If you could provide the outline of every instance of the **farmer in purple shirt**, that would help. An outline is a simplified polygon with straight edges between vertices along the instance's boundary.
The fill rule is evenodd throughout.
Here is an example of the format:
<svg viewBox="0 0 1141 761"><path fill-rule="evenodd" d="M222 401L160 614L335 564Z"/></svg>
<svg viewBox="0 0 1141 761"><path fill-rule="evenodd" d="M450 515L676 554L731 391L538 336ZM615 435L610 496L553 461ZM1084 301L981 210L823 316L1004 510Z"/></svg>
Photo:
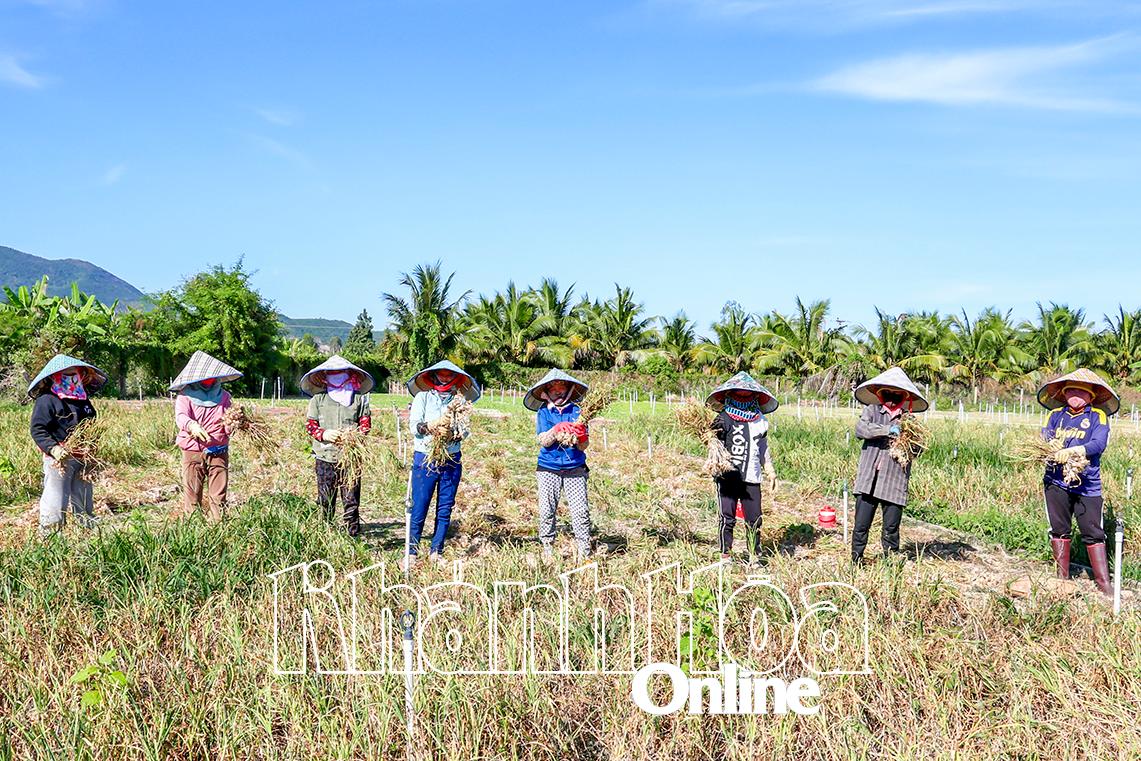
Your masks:
<svg viewBox="0 0 1141 761"><path fill-rule="evenodd" d="M1108 444L1110 428L1107 418L1118 411L1121 403L1113 390L1093 372L1084 368L1044 384L1038 393L1038 400L1045 408L1054 410L1042 432L1044 440L1061 439L1064 447L1053 455L1053 461L1046 466L1044 477L1045 502L1050 529L1051 548L1059 578L1068 579L1072 523L1075 517L1088 554L1096 583L1104 594L1111 595L1103 522L1103 504L1100 459ZM1065 479L1064 466L1074 458L1085 456L1089 463L1075 479Z"/></svg>

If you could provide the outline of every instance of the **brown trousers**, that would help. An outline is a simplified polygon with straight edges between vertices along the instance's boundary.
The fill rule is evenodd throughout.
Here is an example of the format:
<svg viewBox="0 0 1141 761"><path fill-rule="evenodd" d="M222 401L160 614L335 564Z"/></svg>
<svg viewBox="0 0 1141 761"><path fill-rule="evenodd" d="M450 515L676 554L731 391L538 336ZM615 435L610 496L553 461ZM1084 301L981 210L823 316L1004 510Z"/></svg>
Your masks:
<svg viewBox="0 0 1141 761"><path fill-rule="evenodd" d="M203 452L182 451L182 476L184 492L183 509L184 515L188 515L201 505L208 520L212 522L220 520L226 505L228 485L228 454L211 456Z"/></svg>

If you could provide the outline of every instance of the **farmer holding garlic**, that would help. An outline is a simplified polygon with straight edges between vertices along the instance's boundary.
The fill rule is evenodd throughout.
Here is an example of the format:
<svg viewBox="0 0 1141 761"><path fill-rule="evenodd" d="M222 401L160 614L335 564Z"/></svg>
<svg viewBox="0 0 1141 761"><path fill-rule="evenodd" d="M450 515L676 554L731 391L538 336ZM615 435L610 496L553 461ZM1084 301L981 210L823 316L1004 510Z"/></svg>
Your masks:
<svg viewBox="0 0 1141 761"><path fill-rule="evenodd" d="M588 470L585 452L589 443L587 424L579 421L580 407L578 403L588 390L588 385L561 370L552 369L525 393L523 404L529 410L536 412L536 431L539 448L537 468L539 514L539 533L544 561L552 560L556 531L556 511L561 496L565 496L571 515L571 522L579 557L585 560L592 552L592 530L587 491Z"/></svg>
<svg viewBox="0 0 1141 761"><path fill-rule="evenodd" d="M928 403L911 380L901 368L894 367L859 385L854 392L855 398L865 406L855 429L856 437L863 440L854 490L856 497L854 530L852 536L851 558L853 562L861 562L876 509L882 512L881 542L885 556L899 552L899 528L906 503L911 462L904 465L891 454L892 443L900 434L903 414L920 413L928 409Z"/></svg>
<svg viewBox="0 0 1141 761"><path fill-rule="evenodd" d="M31 438L43 454L43 490L39 505L39 530L42 537L64 526L66 508L70 506L80 524L88 528L95 524L92 485L85 476L82 462L71 456L67 448L67 438L83 421L95 418L96 412L89 398L106 384L108 375L95 366L61 353L51 359L28 386L27 395L35 401L30 422Z"/></svg>
<svg viewBox="0 0 1141 761"><path fill-rule="evenodd" d="M767 389L745 372L739 372L716 388L707 398L706 405L718 413L711 425L714 435L723 443L733 467L714 477L719 499L719 540L722 560L731 560L737 503L740 502L745 521L749 553L754 562L759 557L760 545L762 482L767 481L771 491L775 492L777 479L767 438L769 423L765 416L778 408L779 402Z"/></svg>
<svg viewBox="0 0 1141 761"><path fill-rule="evenodd" d="M1082 368L1044 384L1038 391L1037 398L1044 407L1053 411L1042 431L1043 440L1059 442L1061 448L1051 454L1044 473L1044 489L1051 547L1058 578L1068 579L1072 523L1075 517L1089 557L1095 581L1104 594L1112 595L1102 520L1103 504L1100 459L1108 444L1110 429L1108 418L1120 409L1120 401L1114 390L1092 371Z"/></svg>
<svg viewBox="0 0 1141 761"><path fill-rule="evenodd" d="M308 372L300 380L300 389L310 397L307 412L307 433L312 438L317 488L317 501L329 522L334 521L336 503L339 494L343 511L342 523L349 536L356 537L360 532L359 509L362 483L359 472L348 477L340 461L342 450L340 444L350 431L366 434L371 430L371 413L368 393L374 388L374 380L370 374L337 354Z"/></svg>
<svg viewBox="0 0 1141 761"><path fill-rule="evenodd" d="M411 474L411 511L408 543L409 555L404 560L405 567L415 562L430 502L436 497L435 521L430 544L430 560L441 563L444 544L462 473L461 442L470 432L468 425L471 405L480 398L481 392L476 380L451 362L443 360L418 372L406 384L414 396L409 415L409 426L413 434L413 460Z"/></svg>
<svg viewBox="0 0 1141 761"><path fill-rule="evenodd" d="M175 401L176 443L182 452L183 513L187 515L201 508L210 522L221 520L227 501L230 432L224 422L225 413L232 405L231 396L223 384L243 377L240 371L202 351L196 351L168 388L177 394Z"/></svg>

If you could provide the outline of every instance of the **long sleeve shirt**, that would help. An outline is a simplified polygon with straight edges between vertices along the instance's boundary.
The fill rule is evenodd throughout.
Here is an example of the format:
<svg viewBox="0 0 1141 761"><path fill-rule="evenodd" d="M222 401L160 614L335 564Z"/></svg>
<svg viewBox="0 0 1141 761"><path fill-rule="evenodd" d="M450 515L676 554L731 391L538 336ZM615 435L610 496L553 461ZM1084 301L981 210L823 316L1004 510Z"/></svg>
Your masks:
<svg viewBox="0 0 1141 761"><path fill-rule="evenodd" d="M1044 484L1057 486L1082 496L1100 496L1102 492L1102 483L1100 471L1100 460L1108 444L1110 429L1107 416L1100 408L1089 407L1075 415L1065 408L1052 412L1042 432L1043 438L1048 440L1057 437L1062 437L1065 447L1083 446L1090 464L1082 473L1078 485L1068 485L1064 482L1062 466L1054 463L1048 464L1045 469Z"/></svg>
<svg viewBox="0 0 1141 761"><path fill-rule="evenodd" d="M316 459L334 464L339 461L340 447L323 441L323 435L327 429L348 430L355 428L365 434L371 430L371 412L368 394L355 394L351 403L347 406L339 404L325 392L319 392L309 399L307 410L306 430L312 440L312 448Z"/></svg>
<svg viewBox="0 0 1141 761"><path fill-rule="evenodd" d="M51 393L45 393L37 397L34 404L30 424L30 434L37 447L48 455L53 447L64 442L69 434L84 420L96 416L95 408L89 400L62 399Z"/></svg>
<svg viewBox="0 0 1141 761"><path fill-rule="evenodd" d="M905 468L889 454L891 428L898 423L899 417L887 411L882 405L866 405L855 427L856 436L863 441L853 493L862 494L902 506L906 505L911 464Z"/></svg>
<svg viewBox="0 0 1141 761"><path fill-rule="evenodd" d="M576 444L568 447L558 443L550 432L558 424L562 422L574 423L578 421L580 410L578 405L573 403L561 409L549 403L539 409L536 414L536 432L540 446L537 465L537 470L543 471L564 473L568 472L577 473L585 469L586 463L585 444Z"/></svg>
<svg viewBox="0 0 1141 761"><path fill-rule="evenodd" d="M714 435L723 442L735 469L717 477L718 481L738 480L750 484L758 484L762 483L765 466L771 463L771 455L768 445L767 435L769 428L769 423L763 414L753 421L745 421L736 419L723 410L716 417L713 424Z"/></svg>
<svg viewBox="0 0 1141 761"><path fill-rule="evenodd" d="M229 391L223 391L221 400L217 405L210 407L194 404L192 399L184 394L179 394L175 400L175 419L177 430L176 443L181 450L189 452L202 452L209 448L228 445L230 438L222 422L223 416L233 403ZM209 438L205 443L191 436L188 427L191 422L196 422L203 427Z"/></svg>
<svg viewBox="0 0 1141 761"><path fill-rule="evenodd" d="M417 432L418 424L424 423L429 425L443 416L444 411L447 406L455 397L454 393L442 394L433 389L426 391L418 392L413 399L409 415L409 425L413 438L413 451L427 454L431 449L433 437L429 434L421 434ZM461 442L457 441L448 445L447 451L453 455L461 451Z"/></svg>

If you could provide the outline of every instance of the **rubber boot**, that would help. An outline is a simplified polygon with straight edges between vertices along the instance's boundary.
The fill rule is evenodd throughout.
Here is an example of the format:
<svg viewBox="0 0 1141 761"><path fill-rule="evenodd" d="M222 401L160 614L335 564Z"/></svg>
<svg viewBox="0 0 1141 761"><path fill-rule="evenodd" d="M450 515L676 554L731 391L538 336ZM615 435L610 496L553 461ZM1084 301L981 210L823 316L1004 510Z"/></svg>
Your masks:
<svg viewBox="0 0 1141 761"><path fill-rule="evenodd" d="M1112 587L1110 583L1106 547L1105 543L1099 543L1086 546L1095 582L1104 595L1112 597Z"/></svg>
<svg viewBox="0 0 1141 761"><path fill-rule="evenodd" d="M1050 538L1051 547L1056 568L1056 576L1060 579L1070 579L1070 559L1071 539L1065 538Z"/></svg>

